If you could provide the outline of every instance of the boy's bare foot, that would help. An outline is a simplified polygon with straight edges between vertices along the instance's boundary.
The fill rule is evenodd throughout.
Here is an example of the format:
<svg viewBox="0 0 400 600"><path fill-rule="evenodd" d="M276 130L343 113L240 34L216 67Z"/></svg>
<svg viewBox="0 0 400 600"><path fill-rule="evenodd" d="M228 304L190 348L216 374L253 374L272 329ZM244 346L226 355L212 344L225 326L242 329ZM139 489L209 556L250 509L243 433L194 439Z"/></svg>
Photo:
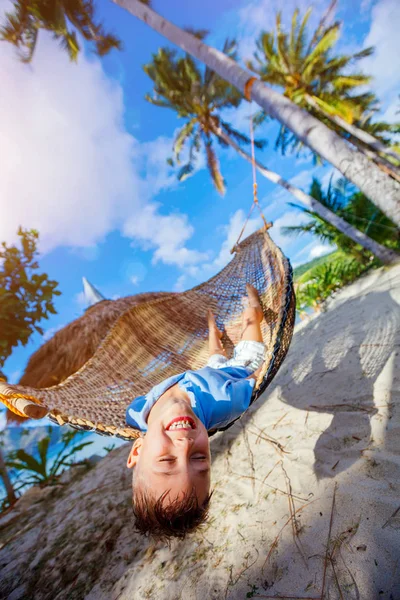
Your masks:
<svg viewBox="0 0 400 600"><path fill-rule="evenodd" d="M220 339L221 339L223 335L222 331L218 329L213 312L209 309L208 312L208 325L210 333L212 331L216 332L219 338Z"/></svg>
<svg viewBox="0 0 400 600"><path fill-rule="evenodd" d="M257 314L261 322L263 318L263 310L260 302L258 293L255 287L250 284L246 284L247 298L243 299L246 301L247 306L256 309Z"/></svg>

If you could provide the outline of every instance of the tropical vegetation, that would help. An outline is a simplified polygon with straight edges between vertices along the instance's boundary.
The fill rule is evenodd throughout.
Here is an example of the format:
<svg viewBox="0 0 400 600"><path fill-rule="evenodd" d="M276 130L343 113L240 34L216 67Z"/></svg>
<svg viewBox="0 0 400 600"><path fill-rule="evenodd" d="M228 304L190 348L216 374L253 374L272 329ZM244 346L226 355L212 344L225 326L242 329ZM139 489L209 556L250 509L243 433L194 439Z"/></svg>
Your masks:
<svg viewBox="0 0 400 600"><path fill-rule="evenodd" d="M94 442L81 440L82 432L72 430L68 430L63 433L61 438L62 446L54 457L50 457L51 443L51 426L48 427L48 435L42 438L37 444L36 451L31 454L21 448L9 453L6 457L5 462L10 474L14 480L14 490L16 494L20 494L28 487L34 485L53 485L62 471L76 464L75 454ZM3 503L4 506L9 503L7 499Z"/></svg>
<svg viewBox="0 0 400 600"><path fill-rule="evenodd" d="M20 228L18 232L20 247L14 245L8 246L4 241L1 245L0 257L0 378L5 378L1 371L6 360L18 344L26 345L34 332L43 333L39 323L56 312L53 302L53 297L61 294L57 289L58 282L49 279L46 273L37 273L39 266L37 260L38 253L37 246L39 235L36 230L25 230ZM11 505L17 498L8 474L3 454L0 446L0 474L6 489L8 501Z"/></svg>
<svg viewBox="0 0 400 600"><path fill-rule="evenodd" d="M94 46L97 54L103 56L115 48L121 49L121 41L113 35L105 32L102 25L95 18L95 8L93 0L57 0L52 2L47 0L13 0L13 12L6 12L4 25L0 29L0 38L12 44L16 47L23 62L31 62L35 50L40 30L49 31L65 50L68 54L71 60L77 60L80 48L76 32L83 36L85 41Z"/></svg>
<svg viewBox="0 0 400 600"><path fill-rule="evenodd" d="M179 56L175 51L162 48L144 68L154 84L152 95L147 94L146 99L157 106L174 110L178 117L186 120L176 135L172 150L176 162L180 164L184 145L188 146L188 161L179 169L178 178L183 179L194 173L196 158L203 148L206 152L208 168L215 186L220 193L224 193L225 187L213 141L216 140L220 146L233 148L239 155L251 163L253 157L242 148L251 141L246 135L236 129L222 117L224 109L238 106L243 99L236 89L208 68L201 69L189 55ZM358 227L342 219L340 215L330 210L328 204L320 203L318 198L307 194L256 160L254 165L264 177L293 194L297 200L329 222L346 236L350 237L354 244L361 245L386 264L397 260L397 256L361 232ZM227 41L223 50L230 56L235 56L235 43ZM256 139L255 144L258 148L263 145L262 141ZM169 163L174 164L172 158Z"/></svg>
<svg viewBox="0 0 400 600"><path fill-rule="evenodd" d="M290 100L256 80L252 87L252 97L262 109L287 127L314 152L328 161L340 171L373 201L391 219L400 225L400 210L398 199L400 185L390 177L387 172L383 172L358 150L354 148L323 123L310 114L305 114L303 110ZM248 73L233 60L217 50L206 45L192 34L177 27L162 17L140 0L130 0L121 6L182 49L205 64L242 93L244 93L249 80ZM12 43L18 40L17 47L25 48L31 57L29 41L33 34L36 43L38 30L43 29L51 30L57 38L57 27L56 10L51 19L35 21L33 33L30 18L25 19L25 12L18 10L18 0L16 0L13 13L9 13L8 20L13 19L12 27L19 33L15 39L3 28L2 38ZM57 0L53 0L54 6L59 7Z"/></svg>
<svg viewBox="0 0 400 600"><path fill-rule="evenodd" d="M50 484L54 483L56 478L62 470L75 464L75 455L85 447L94 443L90 441L76 443L76 437L80 438L84 434L75 430L68 430L63 432L61 440L62 446L52 461L50 458L51 426L49 426L48 435L42 438L37 445L37 459L34 454L30 454L23 449L19 449L8 454L6 461L7 468L16 469L19 473L24 472L29 476L23 482L23 486L33 485Z"/></svg>
<svg viewBox="0 0 400 600"><path fill-rule="evenodd" d="M336 251L319 256L297 266L293 268L293 277L295 282L297 282L301 279L303 275L313 268L322 264L326 262Z"/></svg>
<svg viewBox="0 0 400 600"><path fill-rule="evenodd" d="M186 121L177 133L172 148L175 161L180 166L182 151L188 145L187 160L178 173L178 179L183 180L195 172L195 160L203 149L207 158L207 166L214 185L221 194L225 193L225 185L215 148L215 141L221 146L226 147L231 139L241 146L250 144L249 137L236 129L228 122L222 118L221 113L224 109L237 108L243 99L242 94L208 67L202 70L189 55L179 56L175 50L161 47L150 62L142 67L154 84L153 93L145 96L147 101L157 106L174 110L179 118ZM236 45L234 41L226 41L223 50L228 57L236 58ZM255 147L262 148L265 142L261 140L255 140ZM175 164L171 158L170 165ZM220 130L224 136L219 135Z"/></svg>
<svg viewBox="0 0 400 600"><path fill-rule="evenodd" d="M19 344L26 345L33 332L44 333L39 323L50 315L56 313L53 300L61 293L57 288L58 282L49 279L47 273L37 273L39 266L37 259L38 253L37 246L39 235L36 230L26 230L19 228L18 233L20 248L16 245L7 245L4 241L0 247L0 376L2 367L14 348Z"/></svg>
<svg viewBox="0 0 400 600"><path fill-rule="evenodd" d="M342 178L335 183L331 179L325 193L321 182L314 177L308 193L332 212L339 215L347 222L355 226L378 243L396 251L400 251L400 232L393 222L364 195ZM287 235L313 234L322 241L336 246L347 254L351 255L361 262L370 261L371 253L345 235L314 211L294 203L288 203L293 207L303 212L307 219L303 224L283 227L282 232Z"/></svg>
<svg viewBox="0 0 400 600"><path fill-rule="evenodd" d="M257 50L253 61L247 61L247 66L265 82L281 89L286 97L312 114L363 151L367 150L368 156L376 157L376 150L390 155L400 161L400 156L386 148L392 143L390 134L396 130L396 126L381 121L371 120L379 108L378 100L375 94L370 91L365 91L365 86L371 82L371 77L354 69L360 60L371 55L374 50L373 46L351 54L343 54L336 48L340 33L341 22L326 25L326 19L322 19L314 32L308 32L307 25L312 10L310 7L300 21L298 8L293 13L290 32L284 32L282 25L281 12L277 13L275 31L262 32L257 41ZM303 145L301 140L282 124L276 143L283 153L289 148L298 150ZM259 123L268 116L264 113L259 113L258 119Z"/></svg>
<svg viewBox="0 0 400 600"><path fill-rule="evenodd" d="M371 253L355 243L314 212L297 205L291 204L304 213L308 219L301 225L283 227L282 232L287 235L313 234L323 242L336 246L338 250L314 261L295 272L295 277L297 292L297 306L301 313L307 307L319 308L329 296L345 285L352 282L364 272L381 264ZM359 191L342 179L333 184L331 180L325 193L320 181L314 178L309 193L321 203L350 223L356 223L359 228L381 244L391 248L395 251L400 250L400 237L398 228Z"/></svg>
<svg viewBox="0 0 400 600"><path fill-rule="evenodd" d="M361 262L351 256L347 255L343 251L338 251L328 257L325 261L310 269L296 282L296 306L301 316L304 315L307 308L312 308L319 312L324 306L325 301L340 289L356 280L361 275L372 268L378 266L378 263L372 259L368 262Z"/></svg>

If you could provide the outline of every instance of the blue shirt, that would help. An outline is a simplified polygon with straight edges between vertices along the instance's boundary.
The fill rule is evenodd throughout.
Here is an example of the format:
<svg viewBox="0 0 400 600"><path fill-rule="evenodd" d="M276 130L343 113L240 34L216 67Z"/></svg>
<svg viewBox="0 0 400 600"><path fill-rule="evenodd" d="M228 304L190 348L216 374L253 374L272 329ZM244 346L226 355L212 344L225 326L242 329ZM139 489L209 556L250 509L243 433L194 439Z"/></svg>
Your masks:
<svg viewBox="0 0 400 600"><path fill-rule="evenodd" d="M196 371L189 371L170 377L154 387L144 396L136 397L127 409L126 416L127 424L143 431L147 431L147 419L151 409L163 393L176 384L189 395L193 411L203 423L207 430L224 427L236 419L249 407L255 380L246 378L253 372L245 367L229 367L217 369L205 367Z"/></svg>

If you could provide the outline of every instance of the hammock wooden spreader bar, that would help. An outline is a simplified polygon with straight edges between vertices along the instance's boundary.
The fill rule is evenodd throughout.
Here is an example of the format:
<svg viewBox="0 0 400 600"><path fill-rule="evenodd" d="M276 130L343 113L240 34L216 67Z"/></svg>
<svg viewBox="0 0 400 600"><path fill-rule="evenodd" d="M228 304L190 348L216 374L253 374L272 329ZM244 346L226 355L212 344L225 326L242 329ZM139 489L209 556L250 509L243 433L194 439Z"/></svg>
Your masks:
<svg viewBox="0 0 400 600"><path fill-rule="evenodd" d="M218 326L225 331L222 340L229 355L240 339L241 327L242 298L246 293L246 283L251 283L258 290L265 317L261 328L267 350L263 367L253 392L252 401L256 400L273 379L288 350L294 326L295 304L290 263L271 239L264 226L235 247L235 255L228 265L208 281L185 292L156 295L126 310L114 324L93 355L81 369L56 386L39 389L0 382L0 400L14 412L34 418L40 418L47 414L54 421L60 424L67 423L78 429L91 430L101 434L130 439L137 437L139 432L125 424L125 408L136 396L145 394L157 383L176 373L205 366L208 359L208 342L207 309L214 311Z"/></svg>

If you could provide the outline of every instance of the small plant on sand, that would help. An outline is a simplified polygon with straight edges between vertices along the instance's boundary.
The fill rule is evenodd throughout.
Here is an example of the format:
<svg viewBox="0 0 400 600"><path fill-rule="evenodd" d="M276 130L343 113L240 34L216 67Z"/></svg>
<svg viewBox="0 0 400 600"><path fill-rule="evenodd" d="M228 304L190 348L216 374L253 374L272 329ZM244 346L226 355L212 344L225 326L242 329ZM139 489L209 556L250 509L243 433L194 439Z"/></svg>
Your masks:
<svg viewBox="0 0 400 600"><path fill-rule="evenodd" d="M77 437L83 434L78 431L66 431L62 436L62 446L52 461L49 455L51 436L48 435L40 440L37 445L37 450L38 458L22 449L9 453L6 460L6 464L9 469L15 470L15 474L19 482L18 490L30 485L52 485L62 470L75 464L75 454L93 442L86 442L76 443Z"/></svg>
<svg viewBox="0 0 400 600"><path fill-rule="evenodd" d="M108 445L110 446L105 446L104 449L107 453L108 454L116 448L116 444L115 443L113 444Z"/></svg>
<svg viewBox="0 0 400 600"><path fill-rule="evenodd" d="M253 598L257 593L259 588L253 584L252 586L251 584L251 590L246 594L246 598Z"/></svg>

